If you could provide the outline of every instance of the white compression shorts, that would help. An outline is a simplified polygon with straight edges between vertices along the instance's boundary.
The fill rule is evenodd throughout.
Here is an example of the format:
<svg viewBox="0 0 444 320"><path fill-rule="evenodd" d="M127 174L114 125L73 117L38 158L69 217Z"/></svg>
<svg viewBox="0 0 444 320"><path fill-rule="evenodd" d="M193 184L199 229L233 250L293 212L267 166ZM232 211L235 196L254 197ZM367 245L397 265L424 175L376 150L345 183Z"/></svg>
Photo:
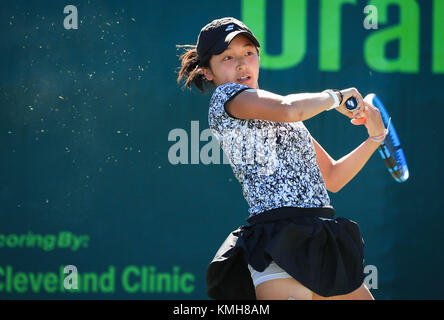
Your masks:
<svg viewBox="0 0 444 320"><path fill-rule="evenodd" d="M273 261L271 261L269 266L262 272L260 272L254 269L248 263L248 268L251 274L253 281L255 287L259 284L266 281L271 280L283 278L292 278L290 275L281 268Z"/></svg>

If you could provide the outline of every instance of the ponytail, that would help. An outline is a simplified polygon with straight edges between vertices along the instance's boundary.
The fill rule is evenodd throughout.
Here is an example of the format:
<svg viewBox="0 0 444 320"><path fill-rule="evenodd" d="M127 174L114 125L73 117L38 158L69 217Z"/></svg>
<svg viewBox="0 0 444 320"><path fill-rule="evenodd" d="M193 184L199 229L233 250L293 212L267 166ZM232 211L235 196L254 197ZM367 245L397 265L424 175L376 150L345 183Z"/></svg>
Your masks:
<svg viewBox="0 0 444 320"><path fill-rule="evenodd" d="M196 86L202 93L204 93L206 84L211 83L205 77L200 67L209 67L208 62L204 64L200 64L200 63L195 45L177 45L176 47L180 48L184 47L188 48L179 58L181 61L181 68L178 75L177 80L178 85L184 77L185 81L184 86L185 86L191 89L192 85Z"/></svg>

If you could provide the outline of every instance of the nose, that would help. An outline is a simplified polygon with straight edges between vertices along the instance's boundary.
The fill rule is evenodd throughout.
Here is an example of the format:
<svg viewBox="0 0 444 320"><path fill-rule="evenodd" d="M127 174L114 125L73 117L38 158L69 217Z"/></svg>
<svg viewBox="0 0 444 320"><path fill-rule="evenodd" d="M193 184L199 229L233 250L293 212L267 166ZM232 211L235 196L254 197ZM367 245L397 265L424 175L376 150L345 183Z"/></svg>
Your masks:
<svg viewBox="0 0 444 320"><path fill-rule="evenodd" d="M240 71L245 69L246 67L245 61L243 57L241 57L237 59L236 68L237 71Z"/></svg>

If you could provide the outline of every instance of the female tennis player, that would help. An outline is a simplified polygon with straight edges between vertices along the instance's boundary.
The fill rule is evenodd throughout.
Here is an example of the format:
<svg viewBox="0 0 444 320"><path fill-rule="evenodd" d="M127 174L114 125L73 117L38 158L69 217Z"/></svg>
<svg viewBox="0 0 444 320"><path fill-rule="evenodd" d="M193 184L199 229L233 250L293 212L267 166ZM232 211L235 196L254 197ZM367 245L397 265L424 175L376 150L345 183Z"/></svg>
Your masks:
<svg viewBox="0 0 444 320"><path fill-rule="evenodd" d="M341 217L333 218L335 211L331 205L327 191L337 192L359 172L384 139L387 134L378 109L366 102L355 88L340 90L328 90L318 93L298 93L285 96L259 89L259 43L251 31L241 22L233 18L221 18L213 21L201 29L196 46L186 44L186 51L180 56L181 66L177 80L179 84L183 78L187 87L196 86L202 93L209 86L215 86L209 105L209 125L230 161L234 174L243 187L243 194L249 205L248 223L231 232L221 246L207 269L207 295L214 299L263 299L267 300L334 299L374 299L363 281L364 244L357 223ZM338 111L358 125L363 117L370 137L353 151L336 162L310 134L302 122L332 108ZM343 105L352 96L359 102L357 107L352 113ZM266 161L246 161L247 156L255 153L265 155ZM237 154L232 148L239 147L239 140L243 146Z"/></svg>

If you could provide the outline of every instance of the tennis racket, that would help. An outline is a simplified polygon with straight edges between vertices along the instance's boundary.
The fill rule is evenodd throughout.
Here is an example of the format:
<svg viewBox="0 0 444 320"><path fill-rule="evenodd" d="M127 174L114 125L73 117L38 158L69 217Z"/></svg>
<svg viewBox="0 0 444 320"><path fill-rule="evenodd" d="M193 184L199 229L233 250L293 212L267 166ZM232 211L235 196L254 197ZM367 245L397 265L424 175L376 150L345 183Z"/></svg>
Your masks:
<svg viewBox="0 0 444 320"><path fill-rule="evenodd" d="M364 100L368 103L378 108L380 112L383 122L386 128L388 127L388 133L385 139L381 144L378 149L380 155L384 161L389 172L395 180L400 183L405 182L409 177L409 172L406 159L397 133L386 109L380 99L373 93L366 95ZM358 104L356 99L352 97L347 100L345 104L346 108L351 111L355 109ZM360 124L365 123L366 120L364 116L360 121L355 122L355 124Z"/></svg>

